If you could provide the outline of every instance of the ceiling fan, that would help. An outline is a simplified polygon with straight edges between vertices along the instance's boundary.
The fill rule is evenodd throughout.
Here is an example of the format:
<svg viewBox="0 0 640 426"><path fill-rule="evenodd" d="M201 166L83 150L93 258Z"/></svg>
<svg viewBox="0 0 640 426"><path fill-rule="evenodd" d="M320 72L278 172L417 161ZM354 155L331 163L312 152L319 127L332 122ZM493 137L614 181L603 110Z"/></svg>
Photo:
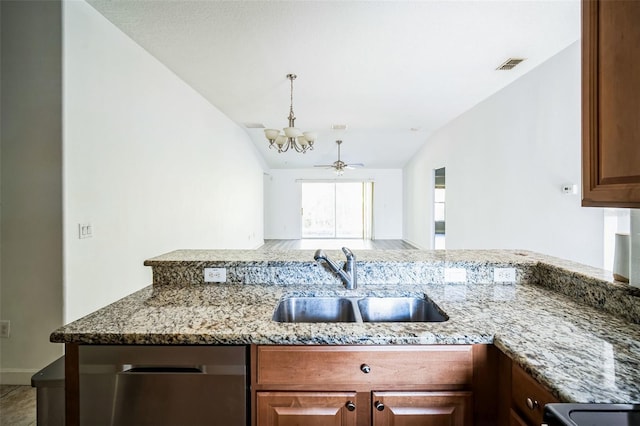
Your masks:
<svg viewBox="0 0 640 426"><path fill-rule="evenodd" d="M340 152L341 153L340 148L343 141L341 140L335 140L338 148L338 159L330 165L316 165L313 167L330 168L334 168L336 175L342 175L345 169L353 169L359 167L364 167L364 164L360 163L347 164L341 160Z"/></svg>

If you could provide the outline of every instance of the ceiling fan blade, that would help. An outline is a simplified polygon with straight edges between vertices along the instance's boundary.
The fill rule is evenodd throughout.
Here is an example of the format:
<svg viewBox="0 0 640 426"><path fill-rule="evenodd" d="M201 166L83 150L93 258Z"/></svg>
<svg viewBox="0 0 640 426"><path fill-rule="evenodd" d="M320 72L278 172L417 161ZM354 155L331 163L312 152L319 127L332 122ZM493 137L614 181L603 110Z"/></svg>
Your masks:
<svg viewBox="0 0 640 426"><path fill-rule="evenodd" d="M346 165L350 168L359 168L364 167L366 166L362 163L355 163L351 164Z"/></svg>
<svg viewBox="0 0 640 426"><path fill-rule="evenodd" d="M313 167L329 168L333 168L335 166L331 165L314 165Z"/></svg>

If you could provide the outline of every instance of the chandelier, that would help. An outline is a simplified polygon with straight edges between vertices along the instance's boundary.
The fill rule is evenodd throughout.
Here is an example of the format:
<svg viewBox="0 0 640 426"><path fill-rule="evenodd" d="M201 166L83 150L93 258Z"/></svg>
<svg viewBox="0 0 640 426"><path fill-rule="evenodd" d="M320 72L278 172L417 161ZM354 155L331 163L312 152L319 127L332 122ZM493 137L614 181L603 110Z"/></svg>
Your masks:
<svg viewBox="0 0 640 426"><path fill-rule="evenodd" d="M293 109L293 80L298 77L294 74L287 74L286 76L290 81L291 88L290 93L290 110L288 118L288 127L283 129L284 134L281 134L279 130L275 129L265 129L265 135L270 144L269 148L277 148L278 152L282 153L287 151L291 148L300 153L304 153L308 150L312 150L318 134L311 132L303 132L296 128L294 123L296 118Z"/></svg>

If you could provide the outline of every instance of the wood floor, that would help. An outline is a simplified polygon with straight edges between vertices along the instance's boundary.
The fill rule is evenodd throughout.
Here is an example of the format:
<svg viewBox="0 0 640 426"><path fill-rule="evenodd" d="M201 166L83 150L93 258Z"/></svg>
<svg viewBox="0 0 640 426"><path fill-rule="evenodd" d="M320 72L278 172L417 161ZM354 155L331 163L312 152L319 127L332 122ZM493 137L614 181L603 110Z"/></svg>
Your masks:
<svg viewBox="0 0 640 426"><path fill-rule="evenodd" d="M36 389L30 386L12 385L0 385L0 426L36 426Z"/></svg>
<svg viewBox="0 0 640 426"><path fill-rule="evenodd" d="M403 240L397 239L368 240L358 239L304 239L290 240L268 239L258 250L287 250L310 249L339 249L342 247L347 247L354 250L370 249L387 250L414 250L418 248Z"/></svg>

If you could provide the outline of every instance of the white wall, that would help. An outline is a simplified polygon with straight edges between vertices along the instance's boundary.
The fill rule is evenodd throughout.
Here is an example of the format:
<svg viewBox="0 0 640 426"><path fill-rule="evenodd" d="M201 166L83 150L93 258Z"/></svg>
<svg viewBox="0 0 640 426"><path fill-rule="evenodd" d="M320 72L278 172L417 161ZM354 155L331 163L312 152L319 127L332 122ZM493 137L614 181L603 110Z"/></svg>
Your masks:
<svg viewBox="0 0 640 426"><path fill-rule="evenodd" d="M424 248L430 248L432 243L433 191L433 169L446 166L446 248L512 248L527 249L601 267L603 260L603 210L596 208L581 208L579 195L564 195L560 189L563 183L581 183L581 142L580 43L576 42L540 66L437 131L404 169L405 195L404 235L406 239Z"/></svg>
<svg viewBox="0 0 640 426"><path fill-rule="evenodd" d="M339 178L329 170L319 169L271 169L265 177L265 207L264 218L266 239L301 239L301 184L295 181L300 179L319 180L329 179L344 180L374 180L374 238L379 239L402 239L402 169L358 169L346 171L343 176Z"/></svg>
<svg viewBox="0 0 640 426"><path fill-rule="evenodd" d="M0 319L10 321L11 327L10 337L0 339L0 384L29 384L32 375L63 354L63 345L49 343L49 333L62 324L63 285L62 258L62 95L61 84L62 74L61 51L62 44L61 5L59 1L0 1L1 19L0 30L2 40L1 75L1 179L2 213L1 230Z"/></svg>
<svg viewBox="0 0 640 426"><path fill-rule="evenodd" d="M85 2L67 0L64 4L64 177L65 321L71 321L151 283L151 269L143 266L145 259L179 248L255 248L263 243L263 167L245 131L236 125ZM94 238L78 239L78 223L92 223Z"/></svg>
<svg viewBox="0 0 640 426"><path fill-rule="evenodd" d="M640 288L640 209L630 209L630 250L629 281L631 286Z"/></svg>

